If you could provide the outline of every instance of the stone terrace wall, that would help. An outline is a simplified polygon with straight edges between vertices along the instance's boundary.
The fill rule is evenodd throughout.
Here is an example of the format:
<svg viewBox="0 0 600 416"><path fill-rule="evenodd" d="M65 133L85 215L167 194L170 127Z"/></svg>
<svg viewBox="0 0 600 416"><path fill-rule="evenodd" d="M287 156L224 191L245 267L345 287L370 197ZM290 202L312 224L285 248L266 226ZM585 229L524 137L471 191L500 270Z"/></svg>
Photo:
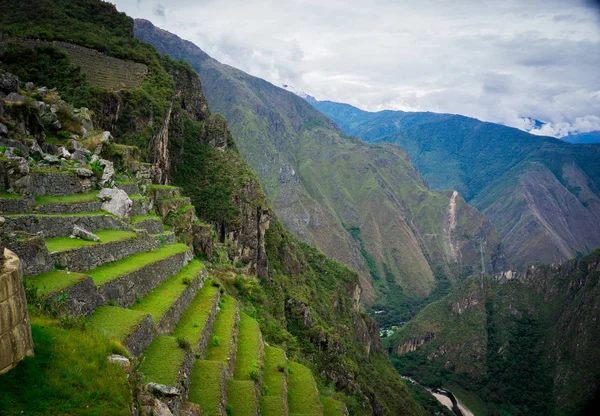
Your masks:
<svg viewBox="0 0 600 416"><path fill-rule="evenodd" d="M22 283L22 272L19 258L12 252L6 249L0 238L0 252L3 258L0 264L0 374L7 372L18 364L24 357L33 355L34 349L29 318L27 308L25 293Z"/></svg>

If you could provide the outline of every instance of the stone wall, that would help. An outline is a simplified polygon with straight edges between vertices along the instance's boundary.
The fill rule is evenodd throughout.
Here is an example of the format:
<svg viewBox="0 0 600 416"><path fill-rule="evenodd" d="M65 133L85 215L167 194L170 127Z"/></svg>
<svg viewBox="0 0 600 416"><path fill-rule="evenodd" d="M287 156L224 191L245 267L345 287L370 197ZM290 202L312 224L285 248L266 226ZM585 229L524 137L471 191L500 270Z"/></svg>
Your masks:
<svg viewBox="0 0 600 416"><path fill-rule="evenodd" d="M19 258L9 250L5 250L2 242L0 242L0 251L4 260L0 264L0 375L15 367L25 356L32 356L34 351L25 293L22 283L22 273Z"/></svg>

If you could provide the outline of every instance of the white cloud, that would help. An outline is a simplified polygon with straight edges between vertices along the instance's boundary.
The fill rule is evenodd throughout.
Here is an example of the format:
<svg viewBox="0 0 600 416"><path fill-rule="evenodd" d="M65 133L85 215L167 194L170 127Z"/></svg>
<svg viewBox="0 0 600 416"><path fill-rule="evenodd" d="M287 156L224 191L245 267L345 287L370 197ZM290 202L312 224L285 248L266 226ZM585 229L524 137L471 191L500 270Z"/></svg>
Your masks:
<svg viewBox="0 0 600 416"><path fill-rule="evenodd" d="M214 58L279 85L289 84L318 98L349 103L368 110L392 109L457 113L525 129L531 128L528 117L550 123L534 132L554 135L598 127L594 122L600 115L600 17L589 1L537 0L465 0L448 2L444 0L375 0L368 2L361 0L173 0L165 4L157 25L195 43ZM133 16L156 20L159 2L152 0L116 0L117 7Z"/></svg>

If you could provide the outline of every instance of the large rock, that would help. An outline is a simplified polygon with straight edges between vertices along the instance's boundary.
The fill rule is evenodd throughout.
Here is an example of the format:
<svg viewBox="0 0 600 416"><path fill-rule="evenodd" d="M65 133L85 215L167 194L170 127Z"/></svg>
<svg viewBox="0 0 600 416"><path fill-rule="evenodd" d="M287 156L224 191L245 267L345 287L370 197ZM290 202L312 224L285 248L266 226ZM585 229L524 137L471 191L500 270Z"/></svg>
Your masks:
<svg viewBox="0 0 600 416"><path fill-rule="evenodd" d="M115 171L114 167L113 162L104 159L100 159L100 164L104 169L102 177L100 181L100 185L104 187L112 185L115 175Z"/></svg>
<svg viewBox="0 0 600 416"><path fill-rule="evenodd" d="M77 225L76 224L73 228L72 235L78 238L88 241L100 241L99 237L95 234Z"/></svg>
<svg viewBox="0 0 600 416"><path fill-rule="evenodd" d="M4 100L5 104L16 105L24 105L25 103L25 97L15 92L12 92L6 96Z"/></svg>
<svg viewBox="0 0 600 416"><path fill-rule="evenodd" d="M103 188L98 195L103 202L102 209L115 215L121 218L128 216L133 204L133 202L128 196L126 192L120 189Z"/></svg>
<svg viewBox="0 0 600 416"><path fill-rule="evenodd" d="M0 91L1 91L7 94L18 91L19 86L19 78L13 74L0 70Z"/></svg>

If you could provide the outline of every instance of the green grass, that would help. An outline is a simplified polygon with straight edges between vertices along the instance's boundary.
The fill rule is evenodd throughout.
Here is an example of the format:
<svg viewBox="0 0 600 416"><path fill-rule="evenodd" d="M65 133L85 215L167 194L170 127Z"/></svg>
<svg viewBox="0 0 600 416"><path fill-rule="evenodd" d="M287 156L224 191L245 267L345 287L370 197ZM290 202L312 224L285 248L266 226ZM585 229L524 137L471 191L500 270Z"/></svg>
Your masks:
<svg viewBox="0 0 600 416"><path fill-rule="evenodd" d="M179 187L175 186L167 185L153 184L147 186L147 189L179 189Z"/></svg>
<svg viewBox="0 0 600 416"><path fill-rule="evenodd" d="M156 215L145 215L143 216L135 216L130 219L131 224L135 224L140 222L150 220L157 221L161 221L161 218Z"/></svg>
<svg viewBox="0 0 600 416"><path fill-rule="evenodd" d="M129 198L133 200L141 199L145 199L148 198L140 194L132 194L134 195L129 195Z"/></svg>
<svg viewBox="0 0 600 416"><path fill-rule="evenodd" d="M224 363L215 361L197 360L193 366L191 374L191 383L189 391L189 402L197 404L204 412L203 414L209 416L216 416L220 414L219 410L221 401L221 386L224 381L223 377Z"/></svg>
<svg viewBox="0 0 600 416"><path fill-rule="evenodd" d="M255 390L255 383L252 381L228 380L227 383L227 411L229 416L239 416L256 415L258 405Z"/></svg>
<svg viewBox="0 0 600 416"><path fill-rule="evenodd" d="M4 217L14 218L30 216L39 217L55 217L59 218L78 217L104 216L110 216L114 217L114 215L105 211L90 211L88 212L80 212L64 214L43 214L33 213L11 214L3 214Z"/></svg>
<svg viewBox="0 0 600 416"><path fill-rule="evenodd" d="M260 406L261 416L279 416L285 414L286 405L283 397L273 396L260 396Z"/></svg>
<svg viewBox="0 0 600 416"><path fill-rule="evenodd" d="M179 370L185 358L185 350L179 347L178 343L176 338L169 336L157 336L145 352L144 356L139 368L146 383L153 382L165 385L178 387L178 378Z"/></svg>
<svg viewBox="0 0 600 416"><path fill-rule="evenodd" d="M173 336L189 340L193 348L196 348L203 331L211 314L211 310L215 297L218 293L218 288L213 286L209 280L198 293L190 306L181 318L173 332Z"/></svg>
<svg viewBox="0 0 600 416"><path fill-rule="evenodd" d="M14 369L0 377L0 414L5 415L71 415L126 416L130 414L130 405L132 400L130 385L125 373L119 365L110 362L105 358L112 353L123 354L123 350L95 332L61 328L56 321L31 314L32 333L35 346L35 356L27 358Z"/></svg>
<svg viewBox="0 0 600 416"><path fill-rule="evenodd" d="M38 289L38 295L44 297L54 293L56 293L64 289L82 281L90 276L80 273L68 272L65 270L54 270L48 272L29 277L26 280L28 284L31 284Z"/></svg>
<svg viewBox="0 0 600 416"><path fill-rule="evenodd" d="M137 234L134 232L109 229L93 232L101 239L97 242L84 240L77 238L63 237L59 237L46 240L46 246L51 253L73 249L82 247L114 242L127 240L136 238Z"/></svg>
<svg viewBox="0 0 600 416"><path fill-rule="evenodd" d="M158 323L173 304L186 289L191 281L197 278L204 266L199 261L194 259L177 274L169 279L161 285L153 290L138 303L135 304L131 309L151 314L155 324Z"/></svg>
<svg viewBox="0 0 600 416"><path fill-rule="evenodd" d="M124 274L138 270L150 264L160 261L188 250L188 246L184 244L171 244L152 251L135 254L118 261L103 265L93 270L89 271L90 277L91 275L97 285L101 285L110 281Z"/></svg>
<svg viewBox="0 0 600 416"><path fill-rule="evenodd" d="M260 351L262 340L259 325L257 321L244 313L240 313L236 359L234 377L237 380L252 380L251 374L255 372L258 377L260 370Z"/></svg>
<svg viewBox="0 0 600 416"><path fill-rule="evenodd" d="M456 383L450 383L444 386L447 390L451 391L461 403L465 405L475 416L485 416L488 414L486 404L478 396L464 389Z"/></svg>
<svg viewBox="0 0 600 416"><path fill-rule="evenodd" d="M216 317L212 333L209 340L206 355L207 360L226 362L230 355L230 347L236 315L236 302L232 297L225 295L221 297L222 302L220 303L221 310Z"/></svg>
<svg viewBox="0 0 600 416"><path fill-rule="evenodd" d="M21 197L21 195L16 193L11 193L4 191L0 191L0 198L9 199L20 199Z"/></svg>
<svg viewBox="0 0 600 416"><path fill-rule="evenodd" d="M342 412L345 407L344 403L327 396L321 396L321 403L323 407L323 416L340 416L344 414Z"/></svg>
<svg viewBox="0 0 600 416"><path fill-rule="evenodd" d="M263 394L270 396L283 396L284 392L284 380L285 376L284 372L287 365L284 351L282 349L267 345L265 345L264 350L265 355L263 385Z"/></svg>
<svg viewBox="0 0 600 416"><path fill-rule="evenodd" d="M36 205L63 204L67 204L89 202L100 200L97 198L98 192L94 190L86 193L73 194L65 196L49 196L45 195L41 196L36 196L35 201Z"/></svg>
<svg viewBox="0 0 600 416"><path fill-rule="evenodd" d="M109 338L120 341L124 341L127 336L131 334L148 315L146 312L136 311L113 306L103 306L96 309L95 313L86 321L89 327L99 331Z"/></svg>
<svg viewBox="0 0 600 416"><path fill-rule="evenodd" d="M288 402L290 415L291 414L321 415L322 411L315 381L310 369L296 362L288 361L288 367L289 371L288 378Z"/></svg>

